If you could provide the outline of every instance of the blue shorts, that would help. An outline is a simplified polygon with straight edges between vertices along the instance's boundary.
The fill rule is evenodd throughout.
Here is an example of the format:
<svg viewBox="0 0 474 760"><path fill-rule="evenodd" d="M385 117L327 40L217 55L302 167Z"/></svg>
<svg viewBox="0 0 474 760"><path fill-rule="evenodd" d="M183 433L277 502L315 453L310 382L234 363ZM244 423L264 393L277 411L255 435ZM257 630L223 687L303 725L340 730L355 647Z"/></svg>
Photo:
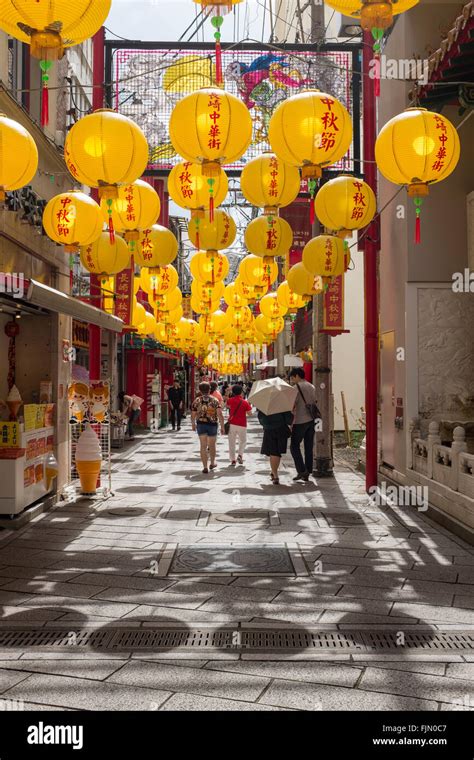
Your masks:
<svg viewBox="0 0 474 760"><path fill-rule="evenodd" d="M197 422L197 430L198 436L205 435L211 437L216 437L217 435L218 426L217 423L207 423Z"/></svg>

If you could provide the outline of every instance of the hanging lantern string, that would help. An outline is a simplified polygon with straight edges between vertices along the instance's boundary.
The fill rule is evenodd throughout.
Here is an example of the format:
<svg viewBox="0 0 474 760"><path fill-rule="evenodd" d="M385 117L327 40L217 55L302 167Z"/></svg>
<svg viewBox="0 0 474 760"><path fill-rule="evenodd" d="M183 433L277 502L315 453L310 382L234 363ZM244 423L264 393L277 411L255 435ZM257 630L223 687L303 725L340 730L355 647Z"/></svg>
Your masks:
<svg viewBox="0 0 474 760"><path fill-rule="evenodd" d="M40 67L42 72L41 76L42 88L41 117L41 126L44 127L49 124L49 92L48 88L49 76L49 71L52 65L52 61L44 60L40 60Z"/></svg>
<svg viewBox="0 0 474 760"><path fill-rule="evenodd" d="M223 84L222 61L222 56L220 40L221 40L221 34L220 29L222 25L223 21L223 17L219 15L215 15L211 20L211 24L216 30L214 34L215 41L216 69L216 85L219 86Z"/></svg>
<svg viewBox="0 0 474 760"><path fill-rule="evenodd" d="M384 34L384 30L375 26L371 31L374 39L373 49L375 62L376 62L375 69L374 87L374 91L375 97L380 97L380 61L381 43Z"/></svg>

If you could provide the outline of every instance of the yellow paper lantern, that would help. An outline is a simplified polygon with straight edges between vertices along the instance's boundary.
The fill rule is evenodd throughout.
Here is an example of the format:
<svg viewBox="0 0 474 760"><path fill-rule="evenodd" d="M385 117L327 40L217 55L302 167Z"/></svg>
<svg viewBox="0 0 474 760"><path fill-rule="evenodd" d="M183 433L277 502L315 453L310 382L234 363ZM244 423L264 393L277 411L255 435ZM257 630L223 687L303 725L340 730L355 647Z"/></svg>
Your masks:
<svg viewBox="0 0 474 760"><path fill-rule="evenodd" d="M235 283L231 283L225 287L224 296L225 301L229 307L239 307L247 305L247 299L243 296L236 290Z"/></svg>
<svg viewBox="0 0 474 760"><path fill-rule="evenodd" d="M158 296L164 295L174 291L177 287L179 278L177 270L173 266L169 265L168 266L156 268L149 270L141 275L141 286L148 294L150 299L155 303Z"/></svg>
<svg viewBox="0 0 474 760"><path fill-rule="evenodd" d="M154 335L156 329L157 323L154 315L147 311L146 310L145 321L144 325L139 331L143 336Z"/></svg>
<svg viewBox="0 0 474 760"><path fill-rule="evenodd" d="M134 298L132 312L131 324L138 330L142 328L140 327L145 324L146 316L146 310L143 305L138 302L136 298Z"/></svg>
<svg viewBox="0 0 474 760"><path fill-rule="evenodd" d="M81 247L80 254L81 263L84 268L91 273L98 274L106 274L111 275L116 274L127 268L130 264L130 253L127 245L122 238L116 236L113 243L110 242L108 233L103 232L97 240L87 246Z"/></svg>
<svg viewBox="0 0 474 760"><path fill-rule="evenodd" d="M193 297L199 301L220 301L224 295L225 289L225 284L221 281L214 284L208 283L207 284L194 280L191 284L191 293Z"/></svg>
<svg viewBox="0 0 474 760"><path fill-rule="evenodd" d="M269 285L273 283L277 279L278 273L278 267L275 261L270 258L263 258L250 254L243 258L239 266L239 273L241 280L255 286L261 286L266 285L268 290Z"/></svg>
<svg viewBox="0 0 474 760"><path fill-rule="evenodd" d="M220 303L220 299L212 300L201 300L197 299L193 296L191 296L190 303L192 310L198 314L208 315L218 310Z"/></svg>
<svg viewBox="0 0 474 760"><path fill-rule="evenodd" d="M0 113L0 201L5 201L5 192L19 189L30 183L36 173L38 166L38 152L35 141L28 131L19 123Z"/></svg>
<svg viewBox="0 0 474 760"><path fill-rule="evenodd" d="M118 196L118 186L132 183L145 172L148 161L148 146L144 133L134 121L110 109L102 109L83 117L72 126L66 137L64 150L66 166L76 181L98 189L100 197L109 201L107 208L110 222L112 211L112 200Z"/></svg>
<svg viewBox="0 0 474 760"><path fill-rule="evenodd" d="M216 251L198 252L191 258L190 265L190 270L193 277L197 280L203 283L213 283L221 281L227 277L229 270L229 262L226 256Z"/></svg>
<svg viewBox="0 0 474 760"><path fill-rule="evenodd" d="M228 179L223 169L213 181L209 182L209 178L203 174L203 165L198 163L184 162L175 165L170 172L168 179L168 191L172 200L180 207L191 210L192 216L197 215L204 218L205 209L209 209L211 196L215 207L224 202L228 191Z"/></svg>
<svg viewBox="0 0 474 760"><path fill-rule="evenodd" d="M183 316L183 309L181 305L172 310L168 311L162 311L158 309L155 309L155 316L156 320L164 324L168 325L172 325L178 323Z"/></svg>
<svg viewBox="0 0 474 760"><path fill-rule="evenodd" d="M278 208L286 206L293 202L300 192L300 175L297 167L282 163L274 153L268 151L249 161L244 167L241 174L241 189L244 196L252 205L265 208L265 214L273 214L277 213Z"/></svg>
<svg viewBox="0 0 474 760"><path fill-rule="evenodd" d="M249 303L253 303L257 300L257 296L255 291L256 287L245 282L241 279L240 274L235 280L234 284L235 288L235 292L242 296Z"/></svg>
<svg viewBox="0 0 474 760"><path fill-rule="evenodd" d="M115 306L115 300L114 296L115 288L115 276L102 275L100 283L101 287L101 292L103 300L103 308L107 313L114 314Z"/></svg>
<svg viewBox="0 0 474 760"><path fill-rule="evenodd" d="M114 229L124 233L126 241L134 241L138 239L139 231L152 227L159 217L161 208L160 198L155 190L149 183L142 180L137 180L132 183L118 187L118 197L114 199L111 207ZM104 198L100 203L105 221L109 219L107 202Z"/></svg>
<svg viewBox="0 0 474 760"><path fill-rule="evenodd" d="M112 0L73 0L48 0L48 2L32 2L13 0L0 0L0 28L8 34L23 42L30 44L31 55L42 60L57 60L63 56L63 49L76 45L93 36L100 28L108 16Z"/></svg>
<svg viewBox="0 0 474 760"><path fill-rule="evenodd" d="M275 318L282 317L287 313L287 308L279 302L276 291L265 295L259 302L260 312L264 315L270 318Z"/></svg>
<svg viewBox="0 0 474 760"><path fill-rule="evenodd" d="M229 325L239 330L248 328L253 323L253 316L248 306L242 306L238 307L229 307L226 313L229 320Z"/></svg>
<svg viewBox="0 0 474 760"><path fill-rule="evenodd" d="M303 177L321 177L322 168L338 161L345 155L352 141L352 125L349 113L343 104L331 95L314 90L308 90L299 93L281 102L272 115L269 126L269 139L273 150L282 161L290 165L302 167Z"/></svg>
<svg viewBox="0 0 474 760"><path fill-rule="evenodd" d="M310 240L303 249L302 262L307 271L314 276L329 277L334 277L344 273L345 254L344 242L339 238L332 235L320 235Z"/></svg>
<svg viewBox="0 0 474 760"><path fill-rule="evenodd" d="M75 190L67 193L62 193L52 198L47 204L43 213L43 225L48 237L57 243L64 245L66 250L70 252L77 252L81 246L86 246L98 239L102 232L104 223L99 205L91 198L83 193Z"/></svg>
<svg viewBox="0 0 474 760"><path fill-rule="evenodd" d="M370 186L364 181L349 175L340 175L340 176L324 184L317 193L314 203L316 215L323 226L343 237L350 235L352 231L367 226L372 220L376 211L376 198Z"/></svg>
<svg viewBox="0 0 474 760"><path fill-rule="evenodd" d="M281 317L273 318L260 314L255 321L257 329L261 332L266 336L270 336L275 340L276 335L283 331L284 327L284 319Z"/></svg>
<svg viewBox="0 0 474 760"><path fill-rule="evenodd" d="M196 248L202 248L208 250L221 250L230 247L233 243L235 239L237 230L235 222L232 217L222 210L218 209L215 213L212 221L207 218L201 219L198 217L191 219L188 225L188 232L189 238Z"/></svg>
<svg viewBox="0 0 474 760"><path fill-rule="evenodd" d="M325 3L334 10L345 15L355 19L360 19L362 28L369 31L374 28L383 30L391 26L393 19L393 15L402 13L416 5L420 0L325 0Z"/></svg>
<svg viewBox="0 0 474 760"><path fill-rule="evenodd" d="M230 321L228 313L220 310L216 310L210 314L201 316L199 320L199 324L202 330L212 338L218 335L223 335L225 331L230 325Z"/></svg>
<svg viewBox="0 0 474 760"><path fill-rule="evenodd" d="M159 225L153 225L153 227L142 230L139 234L136 242L135 263L142 267L164 267L172 263L176 258L178 251L178 242L175 236L170 230L163 226Z"/></svg>
<svg viewBox="0 0 474 760"><path fill-rule="evenodd" d="M250 222L245 231L244 236L245 244L247 248L252 254L262 257L267 257L286 256L293 243L293 235L291 227L285 219L274 215L263 217L258 217Z"/></svg>
<svg viewBox="0 0 474 760"><path fill-rule="evenodd" d="M290 312L294 312L306 305L308 299L304 298L291 290L287 281L285 280L277 288L277 301Z"/></svg>
<svg viewBox="0 0 474 760"><path fill-rule="evenodd" d="M153 301L153 305L156 309L166 311L171 311L182 305L182 291L177 287L163 294L157 294Z"/></svg>
<svg viewBox="0 0 474 760"><path fill-rule="evenodd" d="M445 116L417 107L407 109L387 122L378 135L375 146L375 156L378 168L385 178L396 184L407 185L409 196L414 198L417 220L415 242L419 242L420 234L420 219L422 199L429 194L429 185L441 181L450 175L457 165L460 155L460 141L455 127Z"/></svg>
<svg viewBox="0 0 474 760"><path fill-rule="evenodd" d="M323 291L323 284L322 277L315 276L306 269L302 261L290 267L287 276L287 281L289 286L292 291L306 299L319 294Z"/></svg>
<svg viewBox="0 0 474 760"><path fill-rule="evenodd" d="M248 110L240 99L218 88L204 88L186 96L176 104L170 118L169 128L170 138L175 150L188 161L202 164L205 176L216 177L219 173L221 164L232 163L238 160L246 151L252 139L252 120Z"/></svg>

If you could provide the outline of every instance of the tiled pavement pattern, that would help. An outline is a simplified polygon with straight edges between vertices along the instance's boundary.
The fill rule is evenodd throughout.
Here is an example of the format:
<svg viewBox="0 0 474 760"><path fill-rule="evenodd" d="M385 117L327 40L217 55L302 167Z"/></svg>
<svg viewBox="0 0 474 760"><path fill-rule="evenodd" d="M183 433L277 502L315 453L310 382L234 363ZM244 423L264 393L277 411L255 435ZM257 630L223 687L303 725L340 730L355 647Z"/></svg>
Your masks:
<svg viewBox="0 0 474 760"><path fill-rule="evenodd" d="M327 628L424 625L469 628L474 624L474 553L472 548L413 509L376 509L367 499L362 478L350 469L339 468L334 479L293 485L291 461L286 458L279 488L270 485L267 462L259 453L260 428L252 421L245 467L228 467L225 439L219 439L219 467L212 475L202 475L195 438L187 421L181 432L144 435L114 456L114 497L106 502L84 500L49 511L17 532L0 531L0 598L2 626L43 627L89 625L104 627L173 623L190 626L249 621ZM225 651L211 660L195 660L182 650L165 654L77 652L50 653L3 649L0 653L0 701L21 700L25 709L152 710L473 710L474 656L447 657L445 661L310 661L302 657L254 656ZM300 562L297 576L158 576L154 570L164 544L181 546L288 545L299 550Z"/></svg>

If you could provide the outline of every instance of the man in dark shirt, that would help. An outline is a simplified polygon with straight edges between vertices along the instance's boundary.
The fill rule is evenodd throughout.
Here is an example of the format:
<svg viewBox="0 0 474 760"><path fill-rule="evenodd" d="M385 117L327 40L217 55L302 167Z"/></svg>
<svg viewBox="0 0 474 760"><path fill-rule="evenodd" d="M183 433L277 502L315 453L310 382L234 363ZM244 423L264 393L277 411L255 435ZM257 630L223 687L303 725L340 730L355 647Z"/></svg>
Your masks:
<svg viewBox="0 0 474 760"><path fill-rule="evenodd" d="M184 410L184 397L183 390L181 389L179 381L175 380L172 387L168 388L167 392L170 411L170 417L173 431L177 428L179 432L181 423L183 408Z"/></svg>

